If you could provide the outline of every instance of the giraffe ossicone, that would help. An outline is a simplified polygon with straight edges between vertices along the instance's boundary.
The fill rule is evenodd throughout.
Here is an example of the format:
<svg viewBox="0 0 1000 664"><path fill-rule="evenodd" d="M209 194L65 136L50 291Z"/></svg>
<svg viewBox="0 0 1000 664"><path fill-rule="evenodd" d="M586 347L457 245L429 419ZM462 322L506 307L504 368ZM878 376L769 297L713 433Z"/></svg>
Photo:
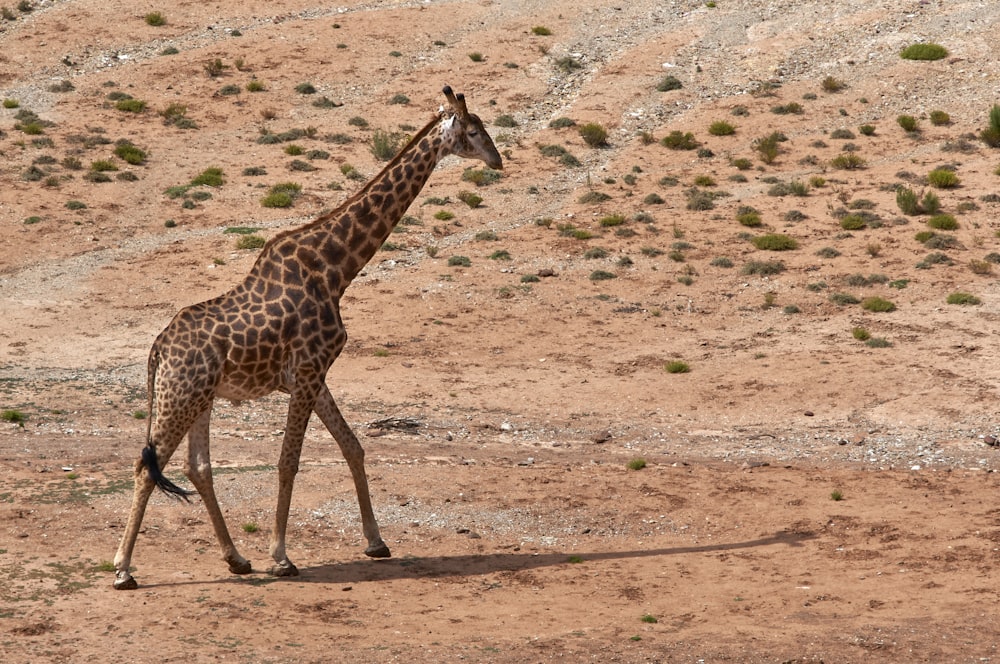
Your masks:
<svg viewBox="0 0 1000 664"><path fill-rule="evenodd" d="M335 210L301 227L278 234L265 245L250 272L240 284L219 297L181 309L154 341L146 364L149 411L145 446L134 467L135 479L132 506L115 559L116 589L134 589L138 586L129 569L147 503L155 487L181 500L197 491L208 512L225 561L233 574L251 573L251 563L239 554L230 536L214 492L209 449L211 407L216 397L237 401L281 391L289 394L289 404L278 468L278 496L270 545L272 575L291 576L299 573L286 554L285 541L289 509L306 426L314 411L338 444L350 470L358 499L368 557L390 557L389 547L382 540L371 504L362 446L340 412L325 382L327 372L348 340L340 312L340 300L346 288L379 249L427 181L438 162L448 155L480 160L492 169L502 169L502 159L480 118L468 111L464 96L444 87L447 103L376 176ZM165 477L162 470L187 434L188 456L185 473L196 491L182 489Z"/></svg>

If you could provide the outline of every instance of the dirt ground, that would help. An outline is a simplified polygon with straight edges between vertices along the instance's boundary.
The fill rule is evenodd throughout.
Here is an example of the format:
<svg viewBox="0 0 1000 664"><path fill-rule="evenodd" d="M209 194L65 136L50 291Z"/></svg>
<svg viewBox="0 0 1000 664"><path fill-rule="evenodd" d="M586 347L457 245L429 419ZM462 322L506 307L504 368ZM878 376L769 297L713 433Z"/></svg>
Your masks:
<svg viewBox="0 0 1000 664"><path fill-rule="evenodd" d="M1000 95L1000 4L979 2L722 0L607 2L342 2L332 8L304 0L227 3L52 0L7 7L0 21L0 527L0 658L5 662L547 662L989 662L998 657L1000 604L997 416L1000 316L1000 153L977 138ZM145 357L155 336L179 308L222 293L242 279L258 252L236 246L244 228L265 239L332 209L382 168L371 148L376 135L414 132L443 102L443 84L465 93L505 156L500 181L477 186L456 158L443 162L397 230L342 300L351 341L327 378L333 394L365 446L375 510L393 558L367 560L350 473L321 423L310 426L293 499L288 545L301 576L278 580L266 575L286 397L215 406L212 434L217 491L233 537L256 571L245 577L228 574L203 508L153 496L133 560L139 590L115 592L110 566L130 507L133 468L146 428ZM896 197L903 187L934 194L958 227L930 230L931 214L903 214ZM303 188L290 209L261 206L270 186L291 180ZM902 60L901 48L928 40L948 48L937 61ZM767 232L790 236L798 245L778 253L750 242ZM693 133L698 149L673 151L659 141L675 131ZM775 131L783 134L775 160L764 163L757 142ZM607 129L607 145L590 147L578 130L588 122ZM222 185L183 187L210 166L223 170ZM935 189L927 175L940 167L955 173L959 186ZM146 153L136 165L114 152L122 138ZM893 303L892 311L870 311L861 302L875 296ZM864 164L844 170L833 160L853 153ZM182 450L167 472L182 485ZM736 127L730 136L708 132L720 120ZM918 132L896 124L902 113L916 117ZM146 103L137 113L116 107L128 98ZM736 220L753 207L760 227ZM475 208L461 201L463 191L483 198ZM113 164L102 183L93 163ZM681 87L657 90L668 75Z"/></svg>

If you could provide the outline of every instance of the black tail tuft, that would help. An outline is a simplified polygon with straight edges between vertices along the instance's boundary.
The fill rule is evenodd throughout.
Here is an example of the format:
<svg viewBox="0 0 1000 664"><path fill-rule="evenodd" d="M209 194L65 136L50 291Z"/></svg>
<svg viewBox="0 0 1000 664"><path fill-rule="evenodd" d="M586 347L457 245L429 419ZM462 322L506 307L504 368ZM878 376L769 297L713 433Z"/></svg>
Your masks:
<svg viewBox="0 0 1000 664"><path fill-rule="evenodd" d="M168 479L162 472L158 462L155 448L150 445L146 445L142 450L141 454L142 460L147 469L150 477L161 491L172 498L190 502L189 496L196 492L181 488Z"/></svg>

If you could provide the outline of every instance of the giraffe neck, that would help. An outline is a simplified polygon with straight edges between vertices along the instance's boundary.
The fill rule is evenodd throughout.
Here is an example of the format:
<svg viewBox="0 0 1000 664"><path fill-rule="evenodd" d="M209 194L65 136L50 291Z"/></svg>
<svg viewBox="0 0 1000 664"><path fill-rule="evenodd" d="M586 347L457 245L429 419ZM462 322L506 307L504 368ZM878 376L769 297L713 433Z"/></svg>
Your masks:
<svg viewBox="0 0 1000 664"><path fill-rule="evenodd" d="M285 265L290 260L311 263L310 268L322 265L331 294L339 298L350 283L377 252L424 186L437 164L449 151L451 122L439 114L434 117L388 164L359 191L345 201L335 210L304 226L276 236L262 252L251 274L266 278L277 276L270 268Z"/></svg>

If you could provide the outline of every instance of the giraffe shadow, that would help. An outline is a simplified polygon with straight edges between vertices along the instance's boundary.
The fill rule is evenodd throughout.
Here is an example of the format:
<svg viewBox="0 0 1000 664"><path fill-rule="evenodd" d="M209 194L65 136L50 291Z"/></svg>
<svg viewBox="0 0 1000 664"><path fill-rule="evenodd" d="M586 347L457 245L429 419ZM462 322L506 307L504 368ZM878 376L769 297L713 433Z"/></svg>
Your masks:
<svg viewBox="0 0 1000 664"><path fill-rule="evenodd" d="M816 535L808 533L779 531L773 535L753 540L731 543L638 550L587 552L550 552L542 553L520 552L392 558L375 561L364 559L343 563L324 564L300 569L300 576L293 578L297 582L331 584L441 577L474 577L500 572L512 572L567 565L577 562L620 560L740 550L780 545L798 547Z"/></svg>
<svg viewBox="0 0 1000 664"><path fill-rule="evenodd" d="M146 589L191 585L234 584L261 585L283 582L348 585L353 583L432 578L478 577L500 572L513 572L570 565L577 562L587 562L620 560L754 549L779 545L800 547L816 537L815 533L779 531L771 536L738 542L638 550L587 552L549 552L545 553L519 552L390 558L373 560L366 558L299 568L299 576L280 578L272 577L256 567L250 575L223 578L213 581L189 581L143 584Z"/></svg>

